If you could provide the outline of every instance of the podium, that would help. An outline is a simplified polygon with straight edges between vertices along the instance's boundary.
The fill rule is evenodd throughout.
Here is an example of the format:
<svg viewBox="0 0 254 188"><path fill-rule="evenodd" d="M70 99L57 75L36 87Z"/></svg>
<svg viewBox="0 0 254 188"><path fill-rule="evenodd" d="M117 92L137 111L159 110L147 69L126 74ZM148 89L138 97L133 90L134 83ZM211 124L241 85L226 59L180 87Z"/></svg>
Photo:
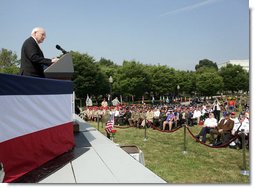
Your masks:
<svg viewBox="0 0 254 188"><path fill-rule="evenodd" d="M68 54L65 54L55 63L45 69L44 72L46 78L58 79L67 80L71 80L71 78L74 72L72 57L70 53L66 53Z"/></svg>

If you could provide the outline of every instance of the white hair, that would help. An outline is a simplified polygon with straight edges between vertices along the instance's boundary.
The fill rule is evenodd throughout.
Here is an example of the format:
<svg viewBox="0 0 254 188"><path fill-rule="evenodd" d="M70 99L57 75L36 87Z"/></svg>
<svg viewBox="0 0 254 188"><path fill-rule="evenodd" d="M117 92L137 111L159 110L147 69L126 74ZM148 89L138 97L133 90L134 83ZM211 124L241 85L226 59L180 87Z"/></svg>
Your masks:
<svg viewBox="0 0 254 188"><path fill-rule="evenodd" d="M36 27L32 30L31 35L32 35L37 32L39 31L43 31L45 30L41 27Z"/></svg>

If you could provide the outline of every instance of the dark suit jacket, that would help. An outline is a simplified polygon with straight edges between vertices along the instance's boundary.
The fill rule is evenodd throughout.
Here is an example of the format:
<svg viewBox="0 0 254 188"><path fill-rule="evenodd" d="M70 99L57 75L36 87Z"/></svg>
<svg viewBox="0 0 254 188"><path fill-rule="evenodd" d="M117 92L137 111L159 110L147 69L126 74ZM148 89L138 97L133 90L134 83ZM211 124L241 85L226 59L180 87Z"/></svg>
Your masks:
<svg viewBox="0 0 254 188"><path fill-rule="evenodd" d="M48 66L52 64L51 59L44 58L44 57L43 53L33 37L29 37L23 44L21 51L21 63L20 74L22 75L40 77L45 77L44 75L44 71L43 66L46 65Z"/></svg>
<svg viewBox="0 0 254 188"><path fill-rule="evenodd" d="M234 125L234 121L230 119L229 118L225 124L224 121L225 123L225 119L223 119L219 122L218 127L219 129L223 129L223 132L231 132L231 130L232 130Z"/></svg>

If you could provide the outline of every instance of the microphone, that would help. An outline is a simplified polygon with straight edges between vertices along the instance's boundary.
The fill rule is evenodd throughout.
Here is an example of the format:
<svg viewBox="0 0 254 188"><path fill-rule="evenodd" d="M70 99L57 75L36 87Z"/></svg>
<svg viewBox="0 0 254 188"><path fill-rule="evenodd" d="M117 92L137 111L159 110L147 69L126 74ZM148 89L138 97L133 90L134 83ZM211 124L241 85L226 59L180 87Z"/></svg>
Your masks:
<svg viewBox="0 0 254 188"><path fill-rule="evenodd" d="M66 54L68 52L66 51L58 45L56 45L56 48L61 51L62 51L63 54Z"/></svg>

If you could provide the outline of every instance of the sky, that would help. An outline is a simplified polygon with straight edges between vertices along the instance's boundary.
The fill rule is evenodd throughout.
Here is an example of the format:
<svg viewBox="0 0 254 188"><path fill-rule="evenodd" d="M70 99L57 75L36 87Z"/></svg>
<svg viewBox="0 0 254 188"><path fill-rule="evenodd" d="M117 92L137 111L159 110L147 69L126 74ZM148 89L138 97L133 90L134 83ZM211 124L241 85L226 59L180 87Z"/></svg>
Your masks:
<svg viewBox="0 0 254 188"><path fill-rule="evenodd" d="M41 47L46 58L54 58L62 53L55 48L57 44L67 51L76 51L82 53L86 53L98 61L102 58L108 59L121 66L124 60L130 61L134 60L143 64L160 65L166 65L177 70L195 70L195 66L203 59L208 59L219 64L221 64L229 60L244 59L249 59L249 0L42 0L1 0L0 13L0 48L11 50L17 54L19 59L21 47L25 39L29 37L33 28L39 26L45 28L47 37Z"/></svg>

